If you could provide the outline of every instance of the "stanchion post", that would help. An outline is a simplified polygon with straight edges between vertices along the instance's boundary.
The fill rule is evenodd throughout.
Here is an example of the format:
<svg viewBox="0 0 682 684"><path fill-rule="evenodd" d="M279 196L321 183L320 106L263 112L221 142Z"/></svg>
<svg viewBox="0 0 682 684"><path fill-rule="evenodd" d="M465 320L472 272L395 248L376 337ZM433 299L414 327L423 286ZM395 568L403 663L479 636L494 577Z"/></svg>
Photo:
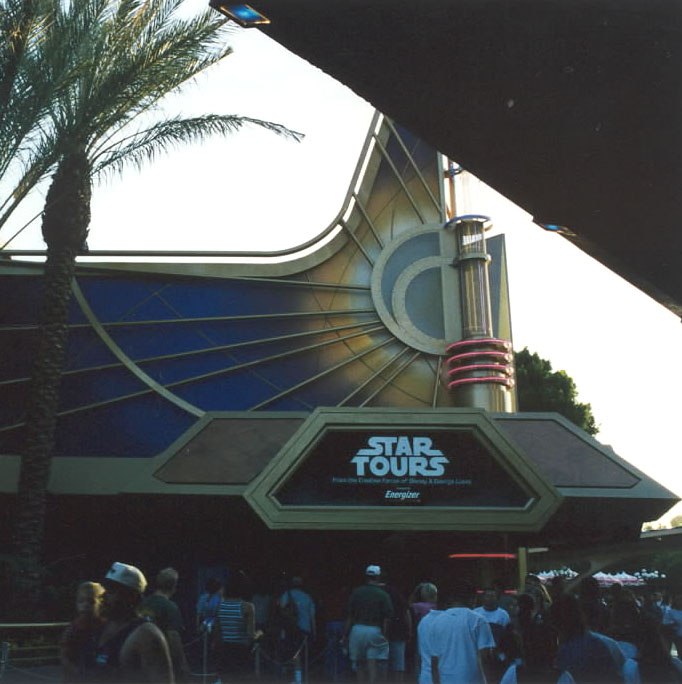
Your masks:
<svg viewBox="0 0 682 684"><path fill-rule="evenodd" d="M0 680L3 679L8 661L9 657L10 643L4 641L1 643L0 658Z"/></svg>
<svg viewBox="0 0 682 684"><path fill-rule="evenodd" d="M209 632L207 628L203 633L202 656L202 683L206 684L207 680L208 658L208 640Z"/></svg>
<svg viewBox="0 0 682 684"><path fill-rule="evenodd" d="M304 670L303 674L304 676L303 680L306 684L309 680L309 658L308 639L307 635L304 640Z"/></svg>
<svg viewBox="0 0 682 684"><path fill-rule="evenodd" d="M294 657L293 663L294 667L294 678L293 682L296 684L302 684L301 659L300 652L297 652Z"/></svg>
<svg viewBox="0 0 682 684"><path fill-rule="evenodd" d="M254 653L254 670L256 678L260 679L261 673L261 652L260 645L256 642Z"/></svg>
<svg viewBox="0 0 682 684"><path fill-rule="evenodd" d="M339 656L338 654L341 647L340 641L335 634L332 637L333 641L331 642L332 646L331 650L332 660L332 672L333 680L335 683L338 679L338 664Z"/></svg>
<svg viewBox="0 0 682 684"><path fill-rule="evenodd" d="M304 662L307 667L307 637L304 637L303 641L299 646L297 650L294 654L291 660L293 665L294 671L293 673L294 677L292 684L302 684L303 680L301 651L305 649Z"/></svg>

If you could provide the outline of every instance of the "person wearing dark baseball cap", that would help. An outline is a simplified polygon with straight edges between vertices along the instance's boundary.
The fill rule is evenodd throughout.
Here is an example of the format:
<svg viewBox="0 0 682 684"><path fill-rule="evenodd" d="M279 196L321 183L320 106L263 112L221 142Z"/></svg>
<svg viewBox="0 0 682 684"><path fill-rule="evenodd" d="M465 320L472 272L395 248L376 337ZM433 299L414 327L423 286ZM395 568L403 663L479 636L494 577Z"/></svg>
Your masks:
<svg viewBox="0 0 682 684"><path fill-rule="evenodd" d="M377 565L368 565L365 570L366 583L353 591L349 600L345 635L348 639L349 656L353 667L361 681L376 682L379 674L379 661L388 661L389 645L386 637L387 623L394 613L390 597L381 587L381 568Z"/></svg>
<svg viewBox="0 0 682 684"><path fill-rule="evenodd" d="M164 636L157 626L137 614L147 583L144 574L134 566L118 562L114 562L101 582L105 589L102 610L102 614L106 621L96 646L95 663L90 681L96 682L103 681L120 684L129 684L133 682L146 682L173 684L174 679L168 645Z"/></svg>

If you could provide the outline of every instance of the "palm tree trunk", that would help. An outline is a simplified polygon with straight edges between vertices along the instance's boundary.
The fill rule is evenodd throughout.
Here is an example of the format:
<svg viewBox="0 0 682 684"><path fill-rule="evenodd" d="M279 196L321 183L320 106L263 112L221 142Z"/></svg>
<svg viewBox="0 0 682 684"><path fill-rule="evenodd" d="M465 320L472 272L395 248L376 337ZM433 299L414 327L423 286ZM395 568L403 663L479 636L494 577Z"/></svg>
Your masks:
<svg viewBox="0 0 682 684"><path fill-rule="evenodd" d="M46 496L54 438L62 370L66 353L68 310L71 291L71 282L75 268L75 252L68 248L49 253L44 275L45 292L38 341L26 414L26 441L22 457L16 504L17 515L14 531L14 542L19 574L19 589L30 605L39 605L40 576L39 567L44 531Z"/></svg>
<svg viewBox="0 0 682 684"><path fill-rule="evenodd" d="M86 237L90 216L90 184L89 167L84 154L78 153L64 157L56 171L46 199L46 207L43 218L43 234L48 246L48 256L44 273L44 293L36 353L26 411L26 441L21 463L16 505L16 516L14 530L14 547L17 564L14 571L15 591L20 592L25 611L30 610L34 615L23 615L24 619L39 615L35 612L40 604L41 577L40 564L43 540L47 490L57 417L62 370L65 362L68 333L68 312L77 255Z"/></svg>

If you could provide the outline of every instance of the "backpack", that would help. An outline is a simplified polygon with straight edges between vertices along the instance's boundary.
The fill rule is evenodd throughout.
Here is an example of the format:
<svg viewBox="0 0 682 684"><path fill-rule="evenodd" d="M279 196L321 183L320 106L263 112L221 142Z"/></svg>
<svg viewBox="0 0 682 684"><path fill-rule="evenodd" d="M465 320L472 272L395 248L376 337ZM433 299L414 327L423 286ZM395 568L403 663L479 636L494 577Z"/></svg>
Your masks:
<svg viewBox="0 0 682 684"><path fill-rule="evenodd" d="M287 602L283 605L279 601L279 618L280 628L287 634L295 634L298 630L298 611L290 590L287 593Z"/></svg>

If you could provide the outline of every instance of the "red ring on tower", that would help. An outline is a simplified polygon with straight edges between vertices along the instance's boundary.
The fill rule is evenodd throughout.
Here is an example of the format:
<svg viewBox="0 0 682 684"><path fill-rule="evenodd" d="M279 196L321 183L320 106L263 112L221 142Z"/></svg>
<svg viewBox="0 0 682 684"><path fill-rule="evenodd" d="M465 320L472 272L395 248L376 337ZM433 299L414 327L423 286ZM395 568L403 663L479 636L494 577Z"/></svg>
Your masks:
<svg viewBox="0 0 682 684"><path fill-rule="evenodd" d="M509 341L495 338L464 339L450 344L445 348L447 353L457 352L446 358L449 368L447 372L448 376L454 378L447 384L449 390L460 386L491 383L501 384L509 388L514 386L513 356L511 352L512 346Z"/></svg>
<svg viewBox="0 0 682 684"><path fill-rule="evenodd" d="M511 351L512 345L510 341L494 338L481 338L477 339L473 338L458 341L450 344L446 347L446 352L449 353L456 349L483 344L498 346L506 351Z"/></svg>

